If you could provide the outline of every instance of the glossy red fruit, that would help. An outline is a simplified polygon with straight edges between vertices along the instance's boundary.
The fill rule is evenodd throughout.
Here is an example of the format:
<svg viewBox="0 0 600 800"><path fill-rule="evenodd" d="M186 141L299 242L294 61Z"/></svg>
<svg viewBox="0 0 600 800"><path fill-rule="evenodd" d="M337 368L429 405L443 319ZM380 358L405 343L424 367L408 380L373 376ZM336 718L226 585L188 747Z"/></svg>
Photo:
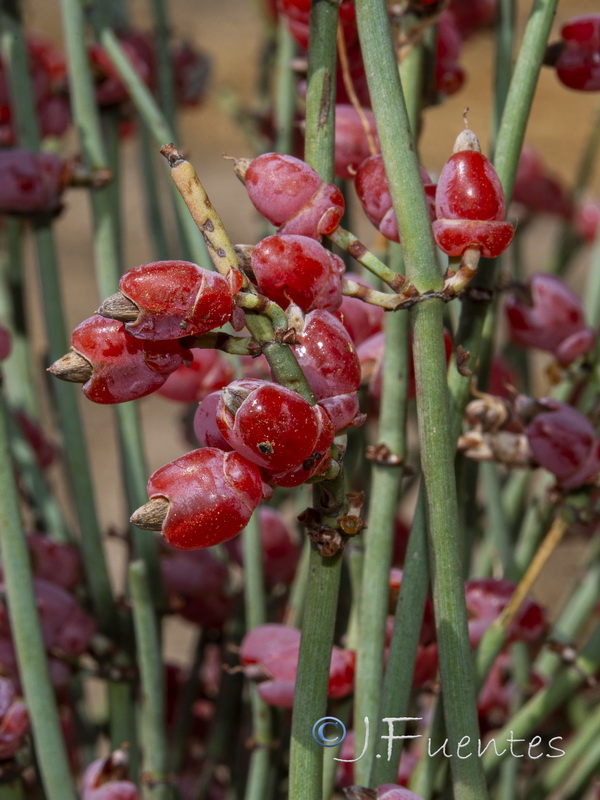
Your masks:
<svg viewBox="0 0 600 800"><path fill-rule="evenodd" d="M561 279L553 275L540 273L531 277L529 284L529 297L524 297L517 292L508 295L505 306L506 317L509 324L511 338L514 343L523 347L534 347L556 354L565 341L561 354L561 363L567 363L570 355L581 354L581 345L587 342L593 344L593 338L588 337L583 305L580 299ZM566 342L570 337L579 335L585 331L583 340Z"/></svg>
<svg viewBox="0 0 600 800"><path fill-rule="evenodd" d="M342 304L342 277L346 267L342 259L328 251L317 241L309 237L296 235L275 235L263 239L253 248L251 259L251 266L258 286L261 292L285 309L292 302L306 312L321 308L334 311Z"/></svg>
<svg viewBox="0 0 600 800"><path fill-rule="evenodd" d="M221 390L210 393L199 405L194 416L193 427L195 436L200 447L214 447L224 451L234 450L223 437L217 423L217 409L220 403L221 397Z"/></svg>
<svg viewBox="0 0 600 800"><path fill-rule="evenodd" d="M327 412L320 405L314 406L319 422L318 434L310 454L301 464L294 468L277 473L272 471L265 471L265 478L271 486L292 487L301 485L311 478L321 475L328 469L332 460L330 449L335 433L334 425Z"/></svg>
<svg viewBox="0 0 600 800"><path fill-rule="evenodd" d="M350 336L341 322L328 311L318 309L311 312L301 321L301 314L295 312L291 318L298 321L294 323L298 343L293 348L295 356L303 371L305 376L319 403L328 413L336 430L340 430L352 424L359 412L357 392L361 381L361 374L359 360Z"/></svg>
<svg viewBox="0 0 600 800"><path fill-rule="evenodd" d="M62 193L64 189L68 171L64 161L54 154L48 153L38 153L22 148L0 148L0 214L28 215L42 213L54 214L59 211L62 205Z"/></svg>
<svg viewBox="0 0 600 800"><path fill-rule="evenodd" d="M559 178L549 172L534 149L526 145L522 149L518 164L512 199L524 206L531 212L541 212L568 218L571 212L571 202L566 190Z"/></svg>
<svg viewBox="0 0 600 800"><path fill-rule="evenodd" d="M157 395L181 403L193 403L201 401L210 394L226 386L234 377L233 369L231 365L218 351L209 349L191 349L190 352L193 357L192 363L188 366L182 364L176 371L169 375L166 382L157 390Z"/></svg>
<svg viewBox="0 0 600 800"><path fill-rule="evenodd" d="M178 549L189 550L218 544L234 537L245 527L252 513L263 497L262 481L258 468L234 451L226 453L209 447L192 451L157 470L150 478L147 487L150 499L161 497L169 501L169 507L162 528L162 534L169 545Z"/></svg>
<svg viewBox="0 0 600 800"><path fill-rule="evenodd" d="M0 759L7 759L13 756L24 744L24 736L29 732L29 718L26 706L23 702L17 699L16 689L12 681L6 677L0 677Z"/></svg>
<svg viewBox="0 0 600 800"><path fill-rule="evenodd" d="M334 168L336 176L342 178L353 178L359 166L371 153L369 141L365 129L365 125L371 134L375 147L379 150L374 117L369 109L362 109L362 118L352 104L337 104L335 110L335 163Z"/></svg>
<svg viewBox="0 0 600 800"><path fill-rule="evenodd" d="M240 660L243 665L252 668L245 670L248 677L263 678L258 687L259 694L265 702L280 707L291 708L293 704L301 631L286 626L272 623L260 626L252 630L244 637L240 649ZM351 693L353 686L355 658L354 651L343 650L335 645L332 649L328 690L328 696L335 699L344 697Z"/></svg>
<svg viewBox="0 0 600 800"><path fill-rule="evenodd" d="M507 605L517 586L509 581L490 578L468 580L465 585L466 604L469 618L469 635L472 648L476 647L487 629L499 616ZM546 631L546 612L538 603L526 598L509 627L508 634L508 641L512 642L516 641L533 642L539 641Z"/></svg>
<svg viewBox="0 0 600 800"><path fill-rule="evenodd" d="M304 162L294 157L275 153L268 153L260 156L252 161L245 175L245 183L250 199L260 213L279 228L279 233L309 236L316 239L333 231L338 225L344 211L344 201L341 192L332 184L324 183L316 171Z"/></svg>
<svg viewBox="0 0 600 800"><path fill-rule="evenodd" d="M82 800L139 800L140 796L135 783L124 778L127 772L127 759L124 751L117 751L106 758L93 761L86 769L83 776L82 791Z"/></svg>
<svg viewBox="0 0 600 800"><path fill-rule="evenodd" d="M137 305L139 312L135 321L125 323L126 331L138 338L156 340L176 339L192 335L196 336L221 326L230 319L233 309L233 297L227 280L219 274L190 262L180 261L161 261L138 266L126 272L119 281L119 291Z"/></svg>
<svg viewBox="0 0 600 800"><path fill-rule="evenodd" d="M277 384L248 379L235 381L223 390L221 401L217 411L217 423L223 436L236 451L254 463L274 473L279 473L297 468L314 454L317 443L325 429L330 445L333 440L333 428L326 413L317 406L312 406L296 393Z"/></svg>
<svg viewBox="0 0 600 800"><path fill-rule="evenodd" d="M436 220L432 225L437 244L445 253L452 257L460 256L469 247L478 247L484 257L492 258L501 254L509 245L514 233L513 226L504 221L505 213L505 203L501 183L491 163L478 149L479 143L471 131L466 130L460 134L456 141L453 155L448 159L441 172L436 191Z"/></svg>
<svg viewBox="0 0 600 800"><path fill-rule="evenodd" d="M540 401L549 410L538 413L525 429L528 441L536 461L543 467L555 475L558 485L565 490L574 489L594 481L600 471L600 441L590 420L573 407L550 399Z"/></svg>
<svg viewBox="0 0 600 800"><path fill-rule="evenodd" d="M88 361L92 369L92 375L81 387L86 397L94 402L105 404L125 402L143 397L153 392L166 381L168 375L190 359L189 351L181 347L177 341L158 342L141 340L127 333L123 323L96 315L78 325L72 333L71 348Z"/></svg>
<svg viewBox="0 0 600 800"><path fill-rule="evenodd" d="M355 187L360 201L367 216L374 226L387 238L396 242L400 241L398 228L393 209L389 187L381 153L366 158L360 165L355 177ZM420 172L424 187L431 219L435 219L435 202L436 186L432 182L427 172L421 167Z"/></svg>
<svg viewBox="0 0 600 800"><path fill-rule="evenodd" d="M574 18L567 22L560 31L565 46L556 63L556 69L559 80L567 87L581 91L600 91L600 14L592 14Z"/></svg>

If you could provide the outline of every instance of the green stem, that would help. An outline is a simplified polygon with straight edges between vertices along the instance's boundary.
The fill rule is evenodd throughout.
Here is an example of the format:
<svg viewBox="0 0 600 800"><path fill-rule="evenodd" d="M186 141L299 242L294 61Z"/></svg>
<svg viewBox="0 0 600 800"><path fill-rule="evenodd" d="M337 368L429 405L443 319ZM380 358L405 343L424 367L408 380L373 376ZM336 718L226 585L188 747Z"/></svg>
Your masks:
<svg viewBox="0 0 600 800"><path fill-rule="evenodd" d="M126 747L129 756L128 769L130 779L137 784L139 780L139 773L135 703L135 685L131 682L110 680L107 685L109 718L110 722L110 737L111 751ZM118 660L115 666L119 666Z"/></svg>
<svg viewBox="0 0 600 800"><path fill-rule="evenodd" d="M327 237L344 251L350 254L353 258L370 272L399 293L411 288L406 278L391 269L371 252L350 232L339 226Z"/></svg>
<svg viewBox="0 0 600 800"><path fill-rule="evenodd" d="M275 152L290 154L293 148L294 126L294 114L296 106L296 77L292 68L292 63L296 50L295 42L289 31L284 16L280 15L278 23L276 45L277 45L275 91L275 127L276 131Z"/></svg>
<svg viewBox="0 0 600 800"><path fill-rule="evenodd" d="M459 520L454 469L454 450L448 418L448 393L443 336L443 303L436 298L418 305L411 311L421 462L427 501L430 544L430 559L445 715L449 737L454 746L466 736L472 744L477 742L479 734L462 574ZM385 0L356 0L357 20L366 73L394 210L400 231L408 277L419 291L440 290L442 282L437 265L428 213L417 159L399 78ZM451 759L455 799L487 797L485 781L478 758Z"/></svg>
<svg viewBox="0 0 600 800"><path fill-rule="evenodd" d="M424 607L429 586L429 575L427 553L427 537L424 493L420 491L405 558L405 564L395 613L393 633L389 649L377 720L393 716L406 717L412 690L412 681L420 634ZM375 759L372 783L375 786L396 781L403 742L401 738L393 743L391 758ZM393 731L394 735L403 736L406 729L405 723L395 723ZM388 733L380 722L378 741L383 733Z"/></svg>
<svg viewBox="0 0 600 800"><path fill-rule="evenodd" d="M164 112L165 117L177 139L176 121L177 113L172 66L169 44L170 38L170 28L167 13L167 4L162 0L151 0L151 5L154 22L155 38L157 49L158 83L158 92L161 106Z"/></svg>
<svg viewBox="0 0 600 800"><path fill-rule="evenodd" d="M562 705L585 682L595 675L600 666L600 626L597 626L581 651L575 665L564 668L547 687L541 690L514 715L501 730L495 732L494 738L498 744L498 755L492 747L483 755L484 770L488 776L494 775L502 762L510 753L509 747L502 751L511 740L528 739L551 713Z"/></svg>
<svg viewBox="0 0 600 800"><path fill-rule="evenodd" d="M494 161L494 165L502 184L507 205L512 195L516 170L541 66L543 62L547 42L559 0L535 0L530 14L514 69L499 129Z"/></svg>
<svg viewBox="0 0 600 800"><path fill-rule="evenodd" d="M99 113L94 101L94 90L85 43L85 25L80 3L76 0L62 0L67 52L71 66L70 75L70 88L75 120L78 128L84 162L89 169L104 169L109 165ZM94 260L97 284L101 297L107 297L115 291L122 271L119 238L118 196L111 185L91 191L91 197L94 225ZM148 475L137 408L135 404L125 403L116 407L122 468L128 505L131 512L145 503L147 498L146 483ZM158 548L156 540L145 532L132 528L132 537L135 556L143 558L147 563L152 583L156 588L157 602L160 602L161 582L158 560ZM105 122L115 137L116 118L105 117ZM111 168L118 175L118 163L112 163Z"/></svg>
<svg viewBox="0 0 600 800"><path fill-rule="evenodd" d="M371 720L378 719L384 667L385 628L389 602L389 574L395 530L395 522L403 472L402 466L373 462L368 514L363 573L366 577L362 585L362 593L359 605L360 623L360 635L358 644L355 692L355 719L361 722L366 716ZM377 444L385 447L402 462L406 455L406 422L409 368L408 345L408 315L396 313L388 316L385 322L385 346L383 366L383 379ZM361 785L370 785L369 778L374 765L376 738L372 736L365 754L355 765L356 782Z"/></svg>
<svg viewBox="0 0 600 800"><path fill-rule="evenodd" d="M251 754L244 800L265 800L274 769L272 720L270 706L261 699L256 686L251 686L252 723L252 739L253 749ZM244 559L244 583L246 626L247 630L251 630L267 622L266 598L264 584L261 534L259 522L259 515L256 511L251 518L242 536Z"/></svg>
<svg viewBox="0 0 600 800"><path fill-rule="evenodd" d="M492 141L496 137L509 89L513 64L513 55L515 28L516 0L501 0L498 4L495 44L494 101L492 120Z"/></svg>
<svg viewBox="0 0 600 800"><path fill-rule="evenodd" d="M19 666L19 672L24 691L34 737L38 763L43 783L49 800L75 800L75 794L59 719L55 695L50 679L47 658L39 620L28 549L21 523L18 495L10 453L7 423L3 399L0 403L0 498L0 546L11 629Z"/></svg>
<svg viewBox="0 0 600 800"><path fill-rule="evenodd" d="M64 452L81 534L81 549L86 579L96 617L102 630L107 634L116 632L116 618L110 582L103 549L83 428L75 394L67 384L53 382L53 388L58 416L65 443ZM39 137L35 112L31 100L33 96L29 75L25 43L19 20L16 3L0 17L3 33L3 44L7 47L11 93L13 97L20 143L34 150L39 148ZM39 275L44 306L49 361L60 359L69 348L65 334L66 324L61 295L56 254L52 229L44 224L34 230Z"/></svg>
<svg viewBox="0 0 600 800"><path fill-rule="evenodd" d="M290 756L289 800L318 800L323 794L323 751L312 736L312 727L326 712L329 669L342 564L341 552L326 560L313 545L310 556L309 579L307 587L294 702ZM334 152L334 114L336 57L337 5L326 0L313 0L310 13L309 65L306 104L305 160L327 181L333 180ZM336 525L336 518L346 505L343 469L336 479L314 489L314 504L325 522Z"/></svg>
<svg viewBox="0 0 600 800"><path fill-rule="evenodd" d="M165 731L164 674L158 628L154 611L154 606L148 571L145 562L139 560L131 563L129 567L129 581L133 611L134 627L143 701L142 706L143 725L141 730L144 755L144 797L154 800L172 800L172 791L168 781L168 757Z"/></svg>
<svg viewBox="0 0 600 800"><path fill-rule="evenodd" d="M170 251L160 199L161 195L154 156L149 132L145 123L141 121L139 133L141 170L144 183L144 197L147 227L152 237L154 256L157 260L168 260Z"/></svg>
<svg viewBox="0 0 600 800"><path fill-rule="evenodd" d="M495 463L489 462L480 465L485 495L486 507L485 536L491 540L494 551L502 566L502 576L511 581L514 577L513 554L514 544L511 538L510 529L501 500L501 488L498 467Z"/></svg>
<svg viewBox="0 0 600 800"><path fill-rule="evenodd" d="M126 88L137 111L152 134L158 146L174 141L176 137L174 133L150 92L140 79L124 52L117 38L112 30L104 28L100 36L101 42ZM187 245L190 251L192 260L205 267L209 267L209 259L203 239L188 212L187 208L174 188L175 208L182 225ZM64 4L70 0L63 0Z"/></svg>

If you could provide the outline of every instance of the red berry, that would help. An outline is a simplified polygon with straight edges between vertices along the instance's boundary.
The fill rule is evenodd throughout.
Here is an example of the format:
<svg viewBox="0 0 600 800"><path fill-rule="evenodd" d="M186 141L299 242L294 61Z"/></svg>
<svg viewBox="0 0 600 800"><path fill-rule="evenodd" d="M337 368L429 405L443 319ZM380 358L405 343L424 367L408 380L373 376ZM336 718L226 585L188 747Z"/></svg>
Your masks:
<svg viewBox="0 0 600 800"><path fill-rule="evenodd" d="M567 87L581 91L600 91L600 14L591 14L574 18L563 26L561 33L565 46L556 63L556 69L559 80Z"/></svg>
<svg viewBox="0 0 600 800"><path fill-rule="evenodd" d="M124 274L119 283L120 292L138 307L139 313L135 321L125 323L126 330L137 338L156 340L176 339L191 335L196 336L221 326L230 319L233 309L233 300L228 281L218 273L203 268L190 262L180 261L159 261L135 267Z"/></svg>
<svg viewBox="0 0 600 800"><path fill-rule="evenodd" d="M210 394L199 404L195 414L193 423L194 433L200 447L213 447L225 451L234 450L223 437L217 423L217 409L221 400L221 391L215 391Z"/></svg>
<svg viewBox="0 0 600 800"><path fill-rule="evenodd" d="M245 182L249 197L259 212L275 225L279 226L279 233L302 235L317 239L331 232L337 227L344 211L344 201L340 191L334 185L323 182L318 173L302 161L294 157L275 153L268 153L260 156L252 161L245 175Z"/></svg>
<svg viewBox="0 0 600 800"><path fill-rule="evenodd" d="M189 365L182 364L176 371L170 374L166 381L157 391L158 395L177 402L186 403L200 402L211 393L223 388L233 379L233 368L221 355L218 351L209 349L192 349L193 362Z"/></svg>
<svg viewBox="0 0 600 800"><path fill-rule="evenodd" d="M555 475L559 486L566 490L574 489L594 481L600 471L600 441L590 420L573 407L550 399L539 401L549 409L537 414L525 429L528 441L536 461L543 467Z"/></svg>
<svg viewBox="0 0 600 800"><path fill-rule="evenodd" d="M158 342L141 340L128 334L123 323L97 315L79 324L72 333L71 348L90 363L93 375L82 386L83 392L88 399L101 404L119 403L141 398L153 392L166 381L168 375L189 359L189 351L181 347L177 341Z"/></svg>
<svg viewBox="0 0 600 800"><path fill-rule="evenodd" d="M251 259L252 270L261 291L285 309L291 301L307 312L319 308L335 311L342 303L342 278L345 268L343 261L312 238L296 235L275 235L262 240L253 249Z"/></svg>
<svg viewBox="0 0 600 800"><path fill-rule="evenodd" d="M394 213L382 156L379 153L364 160L359 167L355 177L355 186L359 199L368 218L379 231L387 238L397 242L400 241L398 228ZM435 219L435 213L434 204L436 189L425 169L419 168L426 194L431 220Z"/></svg>
<svg viewBox="0 0 600 800"><path fill-rule="evenodd" d="M291 709L293 702L301 634L299 630L278 624L265 624L249 632L242 642L240 650L240 660L243 665L252 667L246 671L250 677L268 677L259 684L258 689L262 699L269 704ZM337 699L344 697L351 693L353 686L355 653L335 646L332 649L328 690L328 696Z"/></svg>
<svg viewBox="0 0 600 800"><path fill-rule="evenodd" d="M350 337L343 325L337 318L325 310L319 309L306 314L301 331L295 324L298 344L292 348L309 384L321 406L326 409L336 430L344 429L353 423L359 411L357 393L361 380L361 373L358 357Z"/></svg>
<svg viewBox="0 0 600 800"><path fill-rule="evenodd" d="M535 275L530 279L529 290L530 297L523 298L516 292L507 297L505 308L512 341L522 347L534 347L556 354L563 341L565 344L562 353L562 364L572 354L577 355L582 341L572 343L572 348L564 341L587 330L584 311L580 298L558 277L541 273ZM586 339L584 335L584 347Z"/></svg>
<svg viewBox="0 0 600 800"><path fill-rule="evenodd" d="M498 10L498 0L450 0L448 8L448 12L452 17L461 37L465 39L480 30L492 24L495 20Z"/></svg>
<svg viewBox="0 0 600 800"><path fill-rule="evenodd" d="M504 221L505 205L501 183L491 163L478 149L479 145L472 131L464 131L457 139L453 154L444 165L438 182L436 194L436 220L432 225L437 244L446 253L452 257L460 256L467 247L478 247L484 257L492 258L501 254L508 246L514 234L513 226Z"/></svg>
<svg viewBox="0 0 600 800"><path fill-rule="evenodd" d="M211 546L228 540L236 535L244 528L263 495L262 480L258 469L237 453L225 453L214 448L203 448L188 453L156 471L148 481L148 493L150 498L162 497L169 501L169 507L162 528L162 535L171 546L185 550Z"/></svg>
<svg viewBox="0 0 600 800"><path fill-rule="evenodd" d="M217 411L217 423L223 436L235 450L254 463L274 473L279 473L298 468L313 455L324 430L330 445L334 435L333 428L325 411L316 406L312 406L296 393L277 384L248 379L243 379L234 382L223 390L221 401Z"/></svg>

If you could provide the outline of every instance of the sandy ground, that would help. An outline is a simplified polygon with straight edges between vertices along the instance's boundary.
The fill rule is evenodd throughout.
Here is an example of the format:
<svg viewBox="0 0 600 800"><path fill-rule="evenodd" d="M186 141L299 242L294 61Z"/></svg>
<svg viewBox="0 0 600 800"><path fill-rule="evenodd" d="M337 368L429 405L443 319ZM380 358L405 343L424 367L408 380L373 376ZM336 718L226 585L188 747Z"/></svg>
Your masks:
<svg viewBox="0 0 600 800"><path fill-rule="evenodd" d="M255 241L258 236L257 219L245 197L245 193L222 154L251 155L250 147L220 106L217 97L224 88L235 91L243 104L251 104L261 37L253 3L240 1L174 0L168 5L174 35L185 36L211 54L214 66L212 96L203 107L182 117L181 137L234 241ZM527 142L535 146L555 172L566 181L573 172L598 107L598 96L570 92L559 85L551 70L543 70L527 134ZM461 126L464 106L470 107L469 121L484 143L488 140L493 56L490 40L484 35L467 44L462 61L469 77L464 89L444 105L426 111L421 145L422 163L434 173L439 171L451 149L456 133ZM90 214L87 202L72 194L56 228L64 280L66 310L71 327L94 312L98 303L93 273ZM102 524L122 526L127 517L120 484L112 410L85 402L82 406L93 466ZM151 244L145 227L139 166L133 142L124 146L123 158L125 263L128 268L152 259ZM150 397L139 404L144 426L149 472L180 455L186 448L177 425L178 409L160 398ZM25 6L30 27L60 41L60 6L52 0L32 0ZM580 548L574 543L549 565L541 599L556 601L558 580L563 587L575 573L575 554ZM541 270L551 251L555 229L546 222L527 250L527 264L530 271ZM560 3L555 29L573 15L598 11L597 0L571 0ZM142 27L150 27L148 4L136 1L131 3L133 19ZM33 297L30 314L38 334L40 358L44 349L39 322L39 297ZM532 3L520 2L520 31ZM595 193L600 193L600 174L592 182ZM584 272L588 262L583 256L579 269ZM372 236L364 225L365 237Z"/></svg>

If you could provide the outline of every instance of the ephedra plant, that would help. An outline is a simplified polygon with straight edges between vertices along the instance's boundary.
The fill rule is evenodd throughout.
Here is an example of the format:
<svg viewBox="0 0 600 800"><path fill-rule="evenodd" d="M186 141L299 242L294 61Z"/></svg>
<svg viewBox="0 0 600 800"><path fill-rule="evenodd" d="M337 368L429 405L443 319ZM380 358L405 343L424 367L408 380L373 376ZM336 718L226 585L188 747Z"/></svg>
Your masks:
<svg viewBox="0 0 600 800"><path fill-rule="evenodd" d="M572 17L558 0L533 1L518 37L515 1L282 0L257 5L265 40L257 113L227 95L236 119L249 135L248 151L228 160L225 180L242 182L263 234L252 243L234 243L194 166L196 147L179 140L177 110L203 101L210 69L206 55L170 35L169 4L153 0L147 30L134 27L127 3L61 1L65 53L28 29L27 9L7 0L1 10L0 210L2 214L0 516L3 597L0 606L0 798L242 800L374 800L592 797L598 769L600 634L597 617L600 448L597 322L600 314L600 205L588 194L600 135L593 128L572 184L564 185L523 141L541 69L591 102L600 88L600 15ZM433 107L460 90L469 105L461 47L473 36L486 36L496 47L491 152L485 153L466 112L455 120L439 175L420 162L420 134ZM86 448L76 388L115 419L129 516L121 521L129 562L123 586L110 579L91 468L101 453ZM54 226L78 186L89 191L99 304L96 312L67 332ZM122 264L122 137L132 137L143 158L148 231L156 259L139 265ZM136 402L152 393L185 407L182 454L168 463L148 468ZM587 542L576 580L564 574L563 605L550 615L529 593L564 536ZM28 316L30 286L22 271L24 242L33 244L41 289L50 389L42 415ZM185 667L165 660L165 634L174 615L188 621L196 646ZM538 215L558 237L546 270L532 275L526 261ZM593 260L583 285L573 283L572 266L586 249ZM536 350L548 355L542 388L530 369Z"/></svg>

